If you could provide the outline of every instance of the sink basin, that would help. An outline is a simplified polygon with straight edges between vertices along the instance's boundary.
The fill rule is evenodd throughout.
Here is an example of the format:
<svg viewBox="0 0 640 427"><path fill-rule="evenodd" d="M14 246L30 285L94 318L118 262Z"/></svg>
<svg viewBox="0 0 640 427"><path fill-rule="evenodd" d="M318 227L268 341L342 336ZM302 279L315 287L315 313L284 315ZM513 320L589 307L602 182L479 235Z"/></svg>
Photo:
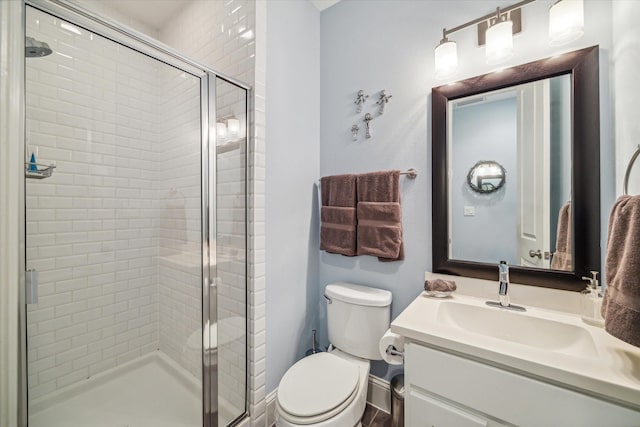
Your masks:
<svg viewBox="0 0 640 427"><path fill-rule="evenodd" d="M438 305L437 320L443 324L475 334L494 338L515 343L542 350L551 351L579 357L597 357L598 353L592 335L584 328L570 323L566 323L535 316L527 313L514 312L493 307L460 303L453 301L443 301Z"/></svg>

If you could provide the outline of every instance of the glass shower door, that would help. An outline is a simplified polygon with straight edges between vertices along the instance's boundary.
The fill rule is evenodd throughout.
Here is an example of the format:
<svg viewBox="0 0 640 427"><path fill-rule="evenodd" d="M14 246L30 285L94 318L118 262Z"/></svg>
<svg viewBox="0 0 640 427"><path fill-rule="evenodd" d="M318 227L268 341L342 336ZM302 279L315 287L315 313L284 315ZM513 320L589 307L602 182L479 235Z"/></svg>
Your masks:
<svg viewBox="0 0 640 427"><path fill-rule="evenodd" d="M51 54L26 58L27 149L26 172L27 269L33 270L34 297L27 308L29 425L33 427L118 426L202 426L202 312L201 149L202 139L201 78L34 8L27 7L27 36L50 45Z"/></svg>
<svg viewBox="0 0 640 427"><path fill-rule="evenodd" d="M245 410L247 384L246 380L247 364L247 311L247 274L246 270L247 260L247 137L247 90L239 87L221 78L215 78L216 108L216 246L217 328L217 367L218 425L226 426L243 414Z"/></svg>

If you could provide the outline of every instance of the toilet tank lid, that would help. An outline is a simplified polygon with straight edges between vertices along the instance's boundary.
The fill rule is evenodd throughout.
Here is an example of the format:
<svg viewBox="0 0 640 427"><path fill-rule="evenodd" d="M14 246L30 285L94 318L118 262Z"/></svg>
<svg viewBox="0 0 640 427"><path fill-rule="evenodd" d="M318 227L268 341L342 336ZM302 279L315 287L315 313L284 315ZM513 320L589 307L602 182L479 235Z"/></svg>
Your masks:
<svg viewBox="0 0 640 427"><path fill-rule="evenodd" d="M325 287L325 294L327 297L348 303L366 306L383 307L391 305L392 300L392 294L390 291L364 286L349 283L339 282L330 284Z"/></svg>

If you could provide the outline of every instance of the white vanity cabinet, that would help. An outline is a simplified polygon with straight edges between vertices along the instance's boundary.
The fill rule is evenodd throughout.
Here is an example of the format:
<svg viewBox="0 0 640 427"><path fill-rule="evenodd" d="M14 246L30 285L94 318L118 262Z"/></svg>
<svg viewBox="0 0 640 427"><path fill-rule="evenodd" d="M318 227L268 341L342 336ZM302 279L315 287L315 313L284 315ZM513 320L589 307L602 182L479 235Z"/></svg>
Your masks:
<svg viewBox="0 0 640 427"><path fill-rule="evenodd" d="M467 427L476 427L503 426L504 424L490 420L474 411L460 408L453 403L446 402L437 396L430 395L414 385L408 388L405 403L405 417L407 427L416 426L424 426L437 427L444 426Z"/></svg>
<svg viewBox="0 0 640 427"><path fill-rule="evenodd" d="M407 427L493 427L498 426L593 427L640 426L640 412L572 390L512 372L462 356L431 348L409 340L405 346L405 418Z"/></svg>

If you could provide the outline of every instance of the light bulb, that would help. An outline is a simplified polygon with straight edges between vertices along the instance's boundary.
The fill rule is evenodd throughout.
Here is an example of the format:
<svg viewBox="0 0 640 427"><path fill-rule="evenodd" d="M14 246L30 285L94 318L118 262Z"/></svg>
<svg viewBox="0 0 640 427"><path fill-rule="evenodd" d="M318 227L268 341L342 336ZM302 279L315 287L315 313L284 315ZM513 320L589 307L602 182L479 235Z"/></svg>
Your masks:
<svg viewBox="0 0 640 427"><path fill-rule="evenodd" d="M435 49L435 74L437 79L443 79L451 76L456 73L458 64L457 51L457 47L456 43L445 38Z"/></svg>
<svg viewBox="0 0 640 427"><path fill-rule="evenodd" d="M216 122L217 137L221 139L226 139L227 135L227 126L226 124L221 122Z"/></svg>
<svg viewBox="0 0 640 427"><path fill-rule="evenodd" d="M555 46L566 44L578 39L584 34L584 9L583 0L560 0L551 7L549 13L549 41L550 45Z"/></svg>
<svg viewBox="0 0 640 427"><path fill-rule="evenodd" d="M239 132L240 126L240 121L237 119L231 118L227 120L227 129L229 133L233 136L237 136Z"/></svg>
<svg viewBox="0 0 640 427"><path fill-rule="evenodd" d="M509 58L513 55L513 34L512 30L513 24L510 20L500 22L488 28L486 32L486 60L488 64L497 64L502 62Z"/></svg>

